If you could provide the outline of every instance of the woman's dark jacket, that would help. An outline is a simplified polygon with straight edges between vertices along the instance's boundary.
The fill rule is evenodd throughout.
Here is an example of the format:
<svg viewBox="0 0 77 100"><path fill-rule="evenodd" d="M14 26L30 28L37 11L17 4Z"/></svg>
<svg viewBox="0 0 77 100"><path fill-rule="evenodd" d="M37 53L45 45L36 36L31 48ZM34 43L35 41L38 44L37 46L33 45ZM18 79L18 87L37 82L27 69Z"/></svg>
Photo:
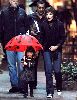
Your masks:
<svg viewBox="0 0 77 100"><path fill-rule="evenodd" d="M29 27L28 22L28 18L25 12L25 10L21 9L23 8L18 7L14 9L14 8L10 6L5 9L1 11L0 18L0 42L4 42L5 45L9 40L15 36L21 34L19 33L24 34L25 34Z"/></svg>
<svg viewBox="0 0 77 100"><path fill-rule="evenodd" d="M44 20L41 26L41 37L40 35L42 45L43 45L45 51L50 49L48 48L51 46L57 46L58 44L59 48L57 49L61 51L62 50L62 46L65 40L66 34L65 36L65 31L63 23L56 18L54 19L50 22L49 22L46 20Z"/></svg>

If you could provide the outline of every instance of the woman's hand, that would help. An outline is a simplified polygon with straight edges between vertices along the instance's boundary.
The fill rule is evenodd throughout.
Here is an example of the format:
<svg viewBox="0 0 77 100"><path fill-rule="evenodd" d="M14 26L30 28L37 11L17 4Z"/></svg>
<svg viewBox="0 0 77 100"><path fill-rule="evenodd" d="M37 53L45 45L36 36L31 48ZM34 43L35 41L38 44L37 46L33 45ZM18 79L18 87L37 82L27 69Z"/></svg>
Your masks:
<svg viewBox="0 0 77 100"><path fill-rule="evenodd" d="M57 46L51 46L49 49L49 50L54 51L59 47Z"/></svg>

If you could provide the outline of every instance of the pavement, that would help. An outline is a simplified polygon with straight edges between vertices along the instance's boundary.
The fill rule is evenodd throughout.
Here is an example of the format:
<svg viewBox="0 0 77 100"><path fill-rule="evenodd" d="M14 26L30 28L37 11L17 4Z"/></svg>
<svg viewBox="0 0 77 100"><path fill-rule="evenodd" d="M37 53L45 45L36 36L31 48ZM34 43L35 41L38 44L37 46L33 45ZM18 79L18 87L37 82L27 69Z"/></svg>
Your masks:
<svg viewBox="0 0 77 100"><path fill-rule="evenodd" d="M61 95L62 96L58 96L56 90L55 91L53 99L47 99L46 96L46 92L45 88L46 86L45 73L43 71L39 71L38 74L38 82L37 89L34 89L34 97L27 96L29 97L26 99L23 97L23 94L17 93L10 93L8 92L11 87L10 85L9 76L9 72L7 71L3 71L3 74L0 74L0 100L77 100L76 98L77 96L77 91L63 91Z"/></svg>
<svg viewBox="0 0 77 100"><path fill-rule="evenodd" d="M76 90L70 91L62 91L62 93L59 97L57 94L57 91L55 90L53 99L47 99L46 96L46 82L45 75L43 67L43 62L42 58L40 58L38 66L37 81L37 89L34 89L34 97L27 96L29 97L25 99L23 96L23 94L17 93L10 93L8 92L11 87L10 83L9 74L7 66L7 64L4 60L0 66L0 68L2 71L2 73L0 73L0 100L77 100L77 91ZM55 83L55 79L53 78L54 83ZM29 91L30 93L30 90Z"/></svg>

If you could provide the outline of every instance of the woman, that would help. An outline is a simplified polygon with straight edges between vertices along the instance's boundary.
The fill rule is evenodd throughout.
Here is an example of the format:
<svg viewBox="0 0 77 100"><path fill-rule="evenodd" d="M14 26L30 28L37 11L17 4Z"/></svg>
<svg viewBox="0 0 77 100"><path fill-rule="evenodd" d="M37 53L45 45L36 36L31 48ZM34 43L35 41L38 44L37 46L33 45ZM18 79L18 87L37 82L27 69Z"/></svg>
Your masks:
<svg viewBox="0 0 77 100"><path fill-rule="evenodd" d="M62 88L62 78L61 69L62 53L62 46L64 42L65 38L65 31L63 23L58 20L55 15L55 9L53 7L49 7L47 8L46 9L46 19L43 23L41 27L41 39L44 50L44 59L46 79L46 86L47 98L52 98L54 93L53 79L52 76L53 70L54 70L56 82L56 86L58 94L59 95L61 94Z"/></svg>

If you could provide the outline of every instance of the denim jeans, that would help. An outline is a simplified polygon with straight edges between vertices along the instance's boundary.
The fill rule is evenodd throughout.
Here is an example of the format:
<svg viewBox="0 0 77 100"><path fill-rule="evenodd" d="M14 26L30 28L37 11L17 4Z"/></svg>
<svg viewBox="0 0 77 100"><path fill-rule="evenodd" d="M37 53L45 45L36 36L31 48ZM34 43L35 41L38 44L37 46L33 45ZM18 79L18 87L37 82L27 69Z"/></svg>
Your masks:
<svg viewBox="0 0 77 100"><path fill-rule="evenodd" d="M8 51L6 49L7 58L9 71L10 78L11 86L14 87L18 87L19 86L18 81L19 83L19 77L18 76L19 74L23 69L21 62L21 60L23 57L24 53L22 52Z"/></svg>
<svg viewBox="0 0 77 100"><path fill-rule="evenodd" d="M55 56L54 58L53 53L53 51L52 53L49 49L49 51L44 51L44 62L45 66L44 64L45 69L46 81L46 88L47 94L52 93L50 94L54 94L54 88L53 83L53 79L52 74L54 70L56 82L56 86L57 90L62 90L62 79L61 68L62 54L62 53L58 51L54 52Z"/></svg>

